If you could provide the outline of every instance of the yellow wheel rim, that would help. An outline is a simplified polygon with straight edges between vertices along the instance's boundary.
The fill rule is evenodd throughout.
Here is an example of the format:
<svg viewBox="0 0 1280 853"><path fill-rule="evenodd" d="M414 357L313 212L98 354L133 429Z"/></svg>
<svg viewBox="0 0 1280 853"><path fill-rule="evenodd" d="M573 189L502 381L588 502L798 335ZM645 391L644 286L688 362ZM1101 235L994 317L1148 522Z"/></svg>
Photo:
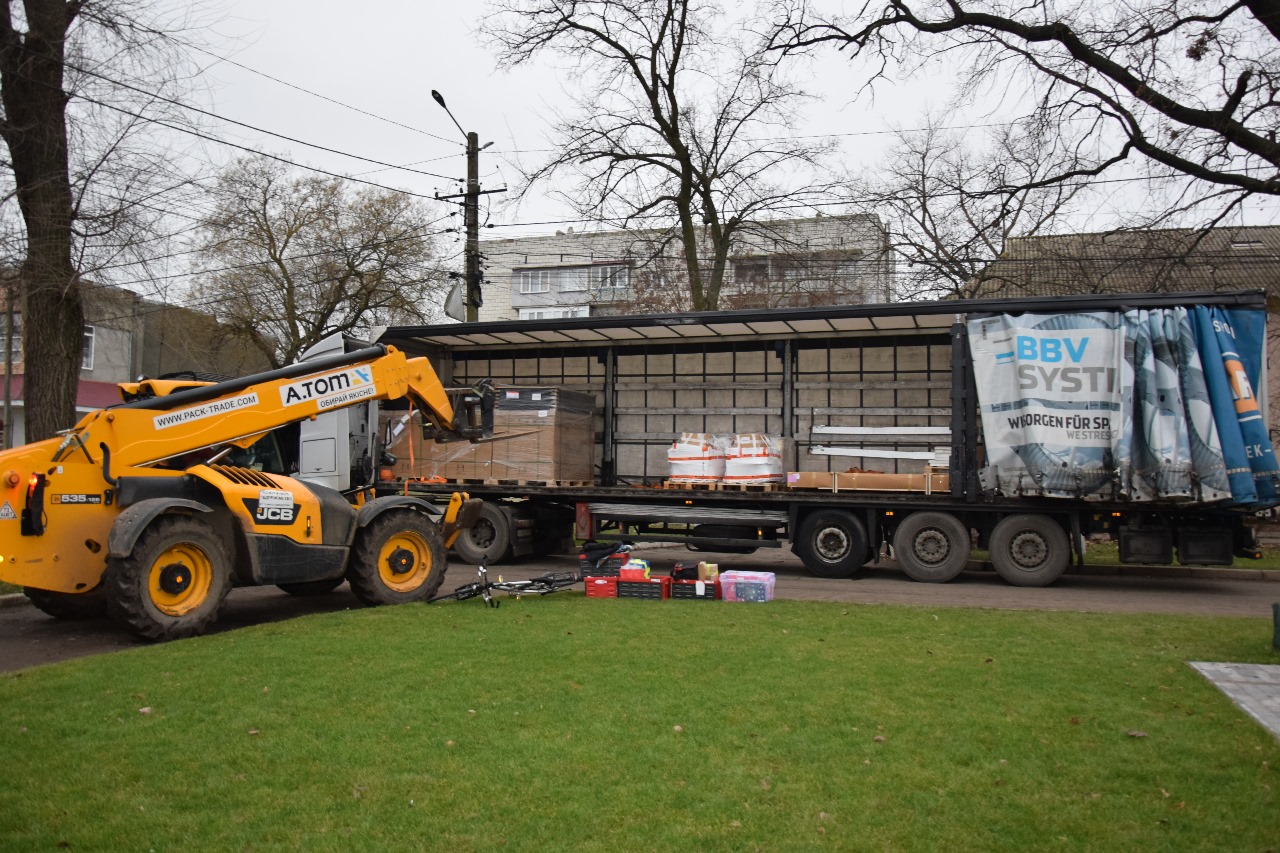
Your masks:
<svg viewBox="0 0 1280 853"><path fill-rule="evenodd" d="M192 543L176 543L163 551L152 564L148 580L149 593L154 606L168 616L182 616L197 608L207 600L212 585L213 570L211 561L203 549Z"/></svg>
<svg viewBox="0 0 1280 853"><path fill-rule="evenodd" d="M387 588L397 592L409 592L415 590L425 582L432 568L432 556L429 544L421 535L410 531L402 531L390 537L381 547L378 558L378 570L380 579Z"/></svg>

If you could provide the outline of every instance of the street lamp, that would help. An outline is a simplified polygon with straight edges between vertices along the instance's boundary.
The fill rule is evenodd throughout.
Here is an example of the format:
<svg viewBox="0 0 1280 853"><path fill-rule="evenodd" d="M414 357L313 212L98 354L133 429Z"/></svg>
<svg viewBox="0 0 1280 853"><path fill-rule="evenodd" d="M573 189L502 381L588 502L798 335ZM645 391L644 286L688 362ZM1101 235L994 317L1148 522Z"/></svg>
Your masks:
<svg viewBox="0 0 1280 853"><path fill-rule="evenodd" d="M478 156L479 152L478 133L465 131L449 109L442 95L436 90L431 90L431 96L445 111L466 139L467 172L466 189L464 195L464 224L466 236L465 251L465 281L466 287L465 314L467 322L476 322L478 318L478 308L482 305L479 244L478 201L480 194L478 172Z"/></svg>

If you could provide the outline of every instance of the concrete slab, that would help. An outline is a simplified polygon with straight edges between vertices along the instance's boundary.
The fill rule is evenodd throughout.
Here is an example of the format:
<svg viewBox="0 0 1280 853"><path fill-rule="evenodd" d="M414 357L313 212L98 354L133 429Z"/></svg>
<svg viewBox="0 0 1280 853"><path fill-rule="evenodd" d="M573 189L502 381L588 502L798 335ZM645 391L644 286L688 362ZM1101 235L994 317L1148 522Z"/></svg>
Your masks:
<svg viewBox="0 0 1280 853"><path fill-rule="evenodd" d="M1234 703L1280 739L1280 665L1197 662L1188 662L1190 666L1197 670L1231 699Z"/></svg>

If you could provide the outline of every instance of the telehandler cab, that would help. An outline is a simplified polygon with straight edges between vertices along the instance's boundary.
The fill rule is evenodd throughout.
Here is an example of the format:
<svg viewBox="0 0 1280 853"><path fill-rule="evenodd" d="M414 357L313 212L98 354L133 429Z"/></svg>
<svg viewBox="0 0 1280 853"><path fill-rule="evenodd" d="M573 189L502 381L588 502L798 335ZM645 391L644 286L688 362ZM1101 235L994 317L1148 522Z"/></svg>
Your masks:
<svg viewBox="0 0 1280 853"><path fill-rule="evenodd" d="M349 499L333 488L229 462L228 453L250 447L274 429L364 402L405 397L423 413L424 430L437 441L482 440L492 433L492 390L485 386L460 392L446 390L426 358L409 359L391 346L372 346L226 382L145 382L121 385L124 403L91 413L63 435L0 453L0 579L22 586L34 605L57 618L75 618L107 612L134 634L155 641L198 635L214 622L232 585L275 585L295 595L327 592L346 580L362 603L376 605L428 600L438 589L446 570L446 548L478 515L481 502L456 491L445 509L422 498L354 492Z"/></svg>

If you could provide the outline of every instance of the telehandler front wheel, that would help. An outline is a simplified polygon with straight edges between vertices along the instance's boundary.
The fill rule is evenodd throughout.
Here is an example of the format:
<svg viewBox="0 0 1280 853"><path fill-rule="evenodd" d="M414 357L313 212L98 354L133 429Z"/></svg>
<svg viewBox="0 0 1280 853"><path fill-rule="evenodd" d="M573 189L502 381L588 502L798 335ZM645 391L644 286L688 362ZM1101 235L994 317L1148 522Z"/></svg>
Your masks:
<svg viewBox="0 0 1280 853"><path fill-rule="evenodd" d="M384 512L357 534L347 572L352 591L365 605L376 606L426 600L434 594L442 583L447 566L446 552L439 530L430 519L413 510L397 509Z"/></svg>
<svg viewBox="0 0 1280 853"><path fill-rule="evenodd" d="M162 516L142 533L128 558L110 558L104 580L109 614L137 636L152 640L169 640L193 636L204 632L217 618L231 585L230 561L223 541L210 526L199 518L178 515Z"/></svg>

